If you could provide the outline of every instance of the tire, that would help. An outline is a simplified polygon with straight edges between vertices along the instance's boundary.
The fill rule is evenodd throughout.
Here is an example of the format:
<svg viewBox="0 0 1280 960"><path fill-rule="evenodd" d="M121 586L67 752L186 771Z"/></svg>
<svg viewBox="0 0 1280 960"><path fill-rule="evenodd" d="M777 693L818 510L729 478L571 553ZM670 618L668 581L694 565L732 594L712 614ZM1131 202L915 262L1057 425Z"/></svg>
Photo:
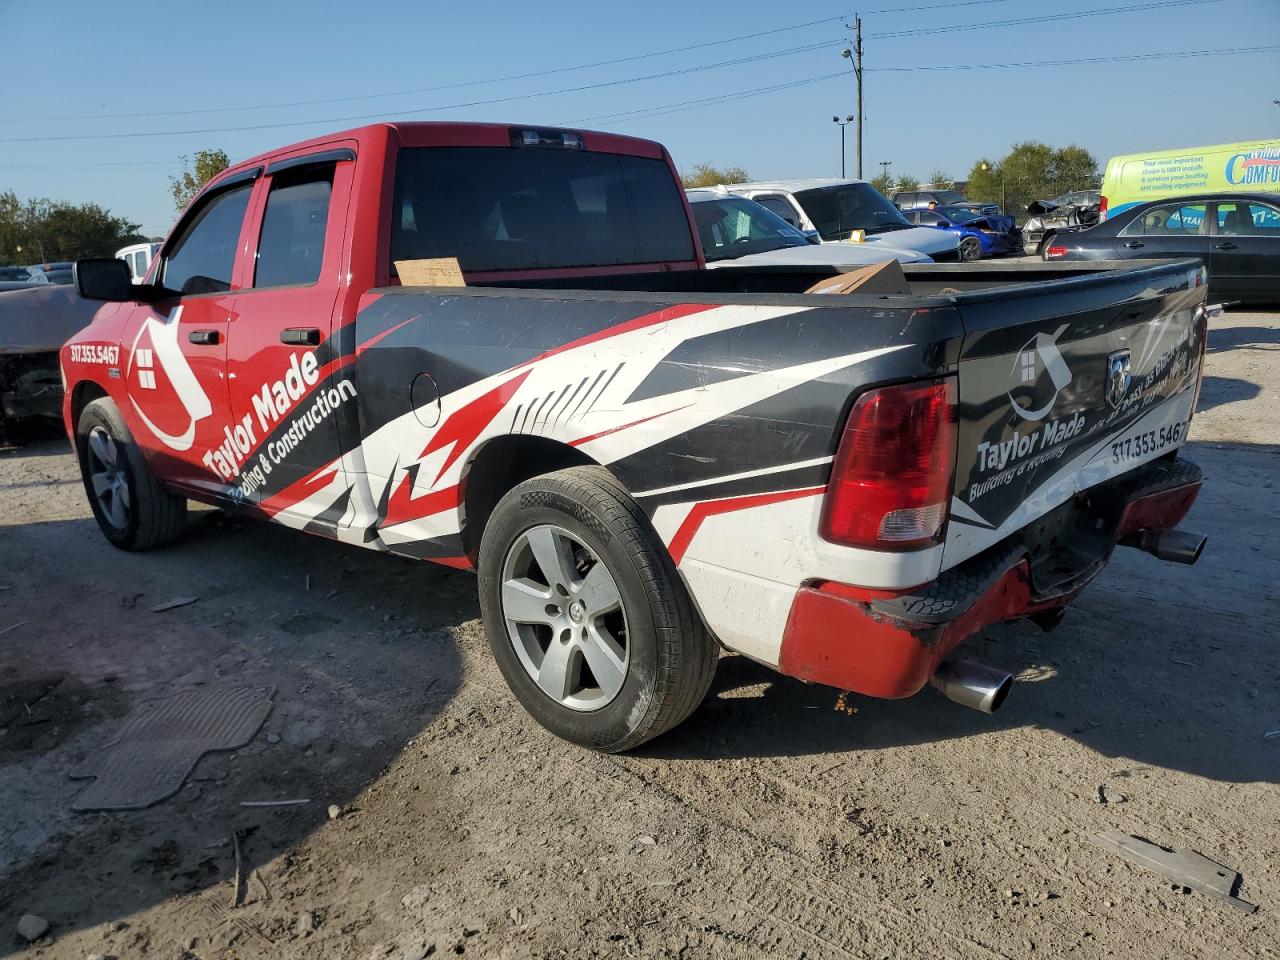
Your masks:
<svg viewBox="0 0 1280 960"><path fill-rule="evenodd" d="M981 258L982 254L981 242L975 237L966 237L961 240L959 247L959 260L962 262L973 262L977 261Z"/></svg>
<svg viewBox="0 0 1280 960"><path fill-rule="evenodd" d="M142 551L162 546L176 540L185 530L187 501L169 492L150 470L114 402L107 397L90 402L82 412L77 423L76 448L87 497L102 533L115 547L130 551Z"/></svg>
<svg viewBox="0 0 1280 960"><path fill-rule="evenodd" d="M717 662L718 648L703 625L669 555L644 514L611 473L601 467L577 467L537 477L514 488L498 503L483 533L478 563L481 612L491 650L511 690L537 722L562 739L602 752L624 752L677 726L698 707L710 686ZM543 565L560 569L548 575Z"/></svg>

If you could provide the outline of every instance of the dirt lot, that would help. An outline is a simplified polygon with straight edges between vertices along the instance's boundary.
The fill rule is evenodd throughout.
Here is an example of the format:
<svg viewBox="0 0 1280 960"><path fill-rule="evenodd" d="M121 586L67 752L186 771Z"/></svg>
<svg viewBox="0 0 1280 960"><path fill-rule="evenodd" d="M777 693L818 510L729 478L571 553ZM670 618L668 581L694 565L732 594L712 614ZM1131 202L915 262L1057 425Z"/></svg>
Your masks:
<svg viewBox="0 0 1280 960"><path fill-rule="evenodd" d="M1206 490L1186 525L1211 536L1200 565L1185 569L1125 550L1050 636L1023 622L994 630L971 646L973 656L1020 674L1007 706L993 718L966 711L929 690L909 702L874 702L781 678L739 657L724 658L710 699L687 725L629 757L594 756L549 737L513 705L482 641L472 577L201 512L181 545L150 555L124 555L107 547L89 516L72 459L56 439L0 456L0 955L69 958L503 957L1276 957L1280 952L1280 741L1262 736L1280 726L1280 314L1231 312L1211 332L1209 374L1187 454L1206 469ZM248 748L204 758L178 796L142 813L72 813L81 785L67 771L105 745L134 703L184 687L213 682L275 685L275 710ZM1086 842L1105 828L1197 850L1244 873L1243 897L1262 906L1250 917L1129 866ZM242 831L247 902L232 909L232 830ZM52 937L28 948L15 929L24 912L48 919ZM242 800L310 799L285 809L240 807ZM185 594L199 602L161 614L150 607Z"/></svg>

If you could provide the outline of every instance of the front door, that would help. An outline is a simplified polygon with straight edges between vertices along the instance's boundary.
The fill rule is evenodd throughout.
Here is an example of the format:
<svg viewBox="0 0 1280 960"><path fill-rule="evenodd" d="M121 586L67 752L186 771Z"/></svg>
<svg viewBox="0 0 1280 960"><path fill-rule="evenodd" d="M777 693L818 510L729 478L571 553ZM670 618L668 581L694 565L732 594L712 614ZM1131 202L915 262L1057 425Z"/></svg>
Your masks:
<svg viewBox="0 0 1280 960"><path fill-rule="evenodd" d="M128 352L122 363L128 403L124 414L155 472L169 482L199 496L226 496L232 477L222 466L222 450L236 442L231 416L225 369L228 325L237 301L231 283L253 183L244 181L203 197L188 213L163 252L158 281L174 295L156 303L136 306L123 337Z"/></svg>
<svg viewBox="0 0 1280 960"><path fill-rule="evenodd" d="M318 162L284 161L269 166L254 216L253 255L230 327L227 362L231 408L237 423L252 435L254 453L244 491L247 501L284 520L292 513L320 523L336 523L345 511L345 487L342 483L338 420L355 401L354 386L334 336L334 312L343 283L344 241L353 164L349 157L337 161L330 150Z"/></svg>
<svg viewBox="0 0 1280 960"><path fill-rule="evenodd" d="M1280 209L1267 203L1241 201L1218 201L1213 222L1215 229L1212 241L1210 268L1212 295L1215 299L1273 299L1280 290Z"/></svg>

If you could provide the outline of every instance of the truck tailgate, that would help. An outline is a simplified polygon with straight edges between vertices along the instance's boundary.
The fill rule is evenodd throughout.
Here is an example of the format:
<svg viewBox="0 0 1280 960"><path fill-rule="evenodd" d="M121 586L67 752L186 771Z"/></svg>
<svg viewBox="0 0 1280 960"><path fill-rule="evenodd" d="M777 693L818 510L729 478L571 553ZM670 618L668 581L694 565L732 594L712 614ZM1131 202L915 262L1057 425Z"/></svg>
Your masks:
<svg viewBox="0 0 1280 960"><path fill-rule="evenodd" d="M943 561L945 570L1029 525L1079 492L1169 453L1184 442L1197 391L1206 328L1202 311L1207 289L1204 268L1198 261L1182 260L1135 270L1118 271L1039 285L1017 286L956 297L965 331L958 374L959 414L955 485Z"/></svg>

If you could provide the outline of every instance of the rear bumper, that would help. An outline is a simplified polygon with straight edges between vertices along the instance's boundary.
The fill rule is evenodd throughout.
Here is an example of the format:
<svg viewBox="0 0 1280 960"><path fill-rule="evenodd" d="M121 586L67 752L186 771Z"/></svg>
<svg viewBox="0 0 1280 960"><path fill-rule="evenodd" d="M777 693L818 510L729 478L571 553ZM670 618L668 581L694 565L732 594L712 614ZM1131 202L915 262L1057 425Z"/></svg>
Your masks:
<svg viewBox="0 0 1280 960"><path fill-rule="evenodd" d="M60 418L62 409L63 391L57 353L47 353L0 355L0 419L18 420L30 417Z"/></svg>
<svg viewBox="0 0 1280 960"><path fill-rule="evenodd" d="M946 572L930 584L900 592L875 591L829 581L802 586L793 602L781 648L779 669L783 674L876 697L899 698L913 695L925 685L947 655L972 635L997 622L1053 614L1073 599L1105 565L1117 544L1135 542L1142 531L1173 529L1185 517L1201 488L1200 471L1193 463L1161 460L1087 493L1060 508L1057 539L1033 544L1019 534ZM1079 529L1089 529L1097 542L1081 545Z"/></svg>

